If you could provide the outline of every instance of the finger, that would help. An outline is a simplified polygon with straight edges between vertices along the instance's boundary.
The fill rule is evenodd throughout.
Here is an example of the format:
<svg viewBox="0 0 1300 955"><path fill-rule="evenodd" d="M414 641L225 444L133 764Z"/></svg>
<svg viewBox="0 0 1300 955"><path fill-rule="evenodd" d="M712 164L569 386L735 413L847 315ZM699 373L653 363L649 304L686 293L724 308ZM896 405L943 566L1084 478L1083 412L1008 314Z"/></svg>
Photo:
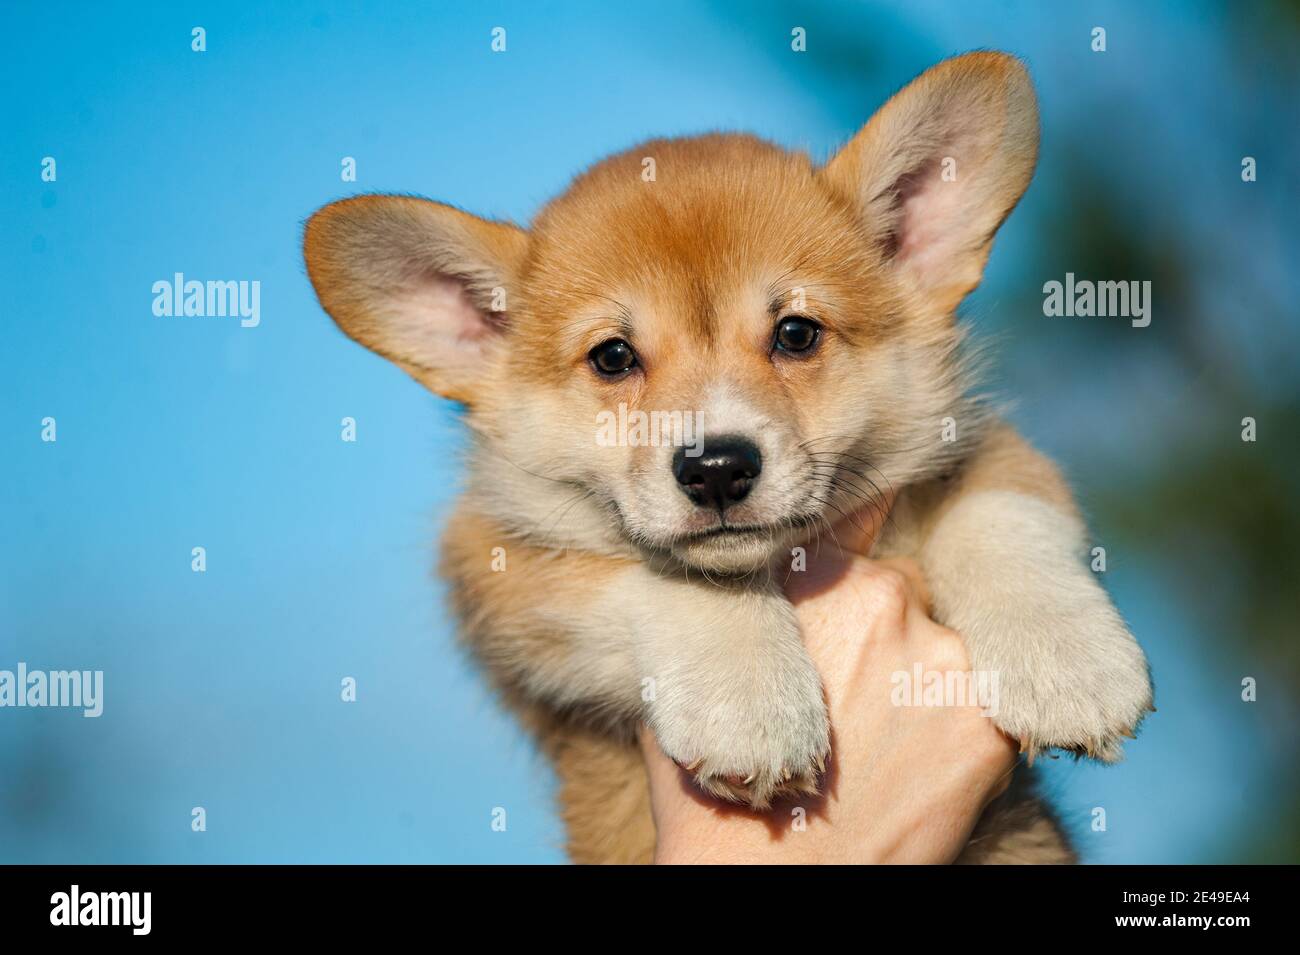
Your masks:
<svg viewBox="0 0 1300 955"><path fill-rule="evenodd" d="M901 574L906 582L909 602L914 603L927 617L931 616L931 595L918 563L913 559L902 557L889 557L873 561L877 566L889 568Z"/></svg>
<svg viewBox="0 0 1300 955"><path fill-rule="evenodd" d="M657 792L662 788L678 783L680 773L686 769L663 752L652 730L643 723L638 726L637 735L652 790Z"/></svg>
<svg viewBox="0 0 1300 955"><path fill-rule="evenodd" d="M1010 787L1013 777L1018 765L1018 758L1017 754L1018 744L1009 738L1004 736L1006 743L1011 764L1008 768L994 783L984 801L985 807L1005 793Z"/></svg>
<svg viewBox="0 0 1300 955"><path fill-rule="evenodd" d="M645 763L651 800L651 810L657 827L662 828L663 822L662 818L679 777L680 769L661 749L652 731L644 724L639 724L637 732L638 740Z"/></svg>
<svg viewBox="0 0 1300 955"><path fill-rule="evenodd" d="M847 515L832 526L832 539L845 551L862 556L870 556L871 551L883 528L893 504L894 495L890 493L884 496L879 504L871 504Z"/></svg>
<svg viewBox="0 0 1300 955"><path fill-rule="evenodd" d="M654 734L645 723L640 723L637 728L637 736L647 768L653 772L661 771L666 773L675 765L659 746Z"/></svg>

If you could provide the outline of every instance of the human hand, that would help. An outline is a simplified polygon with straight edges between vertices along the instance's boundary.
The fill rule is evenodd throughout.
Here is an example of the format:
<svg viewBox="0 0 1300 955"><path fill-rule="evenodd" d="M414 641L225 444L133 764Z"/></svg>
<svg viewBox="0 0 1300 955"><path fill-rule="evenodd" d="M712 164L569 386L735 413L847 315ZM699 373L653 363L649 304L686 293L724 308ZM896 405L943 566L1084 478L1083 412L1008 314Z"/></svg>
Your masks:
<svg viewBox="0 0 1300 955"><path fill-rule="evenodd" d="M985 806L1008 786L1018 750L975 705L895 706L895 674L921 672L966 673L970 667L960 636L928 619L925 586L915 565L906 561L871 561L859 555L869 551L872 534L854 524L836 528L843 547L825 541L804 572L792 574L786 589L796 609L807 649L823 679L832 725L832 754L819 797L788 801L760 814L718 802L701 793L660 750L649 732L641 734L658 837L657 863L948 863L959 855Z"/></svg>

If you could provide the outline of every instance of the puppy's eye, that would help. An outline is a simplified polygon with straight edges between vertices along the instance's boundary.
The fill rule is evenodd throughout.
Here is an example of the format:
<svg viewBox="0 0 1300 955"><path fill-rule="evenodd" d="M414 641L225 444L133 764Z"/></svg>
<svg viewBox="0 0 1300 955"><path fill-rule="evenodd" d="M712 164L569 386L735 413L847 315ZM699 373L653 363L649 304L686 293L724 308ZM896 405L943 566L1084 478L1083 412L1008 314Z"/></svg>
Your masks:
<svg viewBox="0 0 1300 955"><path fill-rule="evenodd" d="M606 377L618 377L637 365L636 355L629 343L621 339L611 339L596 346L589 353L589 361L598 373Z"/></svg>
<svg viewBox="0 0 1300 955"><path fill-rule="evenodd" d="M777 327L775 337L775 349L790 353L801 353L810 351L818 342L820 335L820 327L814 320L801 316L792 316L781 320Z"/></svg>

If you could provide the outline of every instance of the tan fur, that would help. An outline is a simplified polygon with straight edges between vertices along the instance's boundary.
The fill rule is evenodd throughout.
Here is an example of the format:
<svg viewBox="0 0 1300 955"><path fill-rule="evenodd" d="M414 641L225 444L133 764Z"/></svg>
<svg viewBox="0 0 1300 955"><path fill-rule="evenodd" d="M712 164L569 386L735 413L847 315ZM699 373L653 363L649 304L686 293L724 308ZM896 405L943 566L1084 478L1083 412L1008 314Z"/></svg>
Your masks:
<svg viewBox="0 0 1300 955"><path fill-rule="evenodd" d="M413 197L359 197L328 206L307 223L307 268L323 305L347 334L391 359L433 390L467 404L472 443L466 492L447 528L442 561L464 641L556 766L571 856L582 862L648 862L654 839L643 766L631 740L641 721L707 792L761 807L778 795L814 789L831 739L820 684L778 582L792 552L844 514L897 496L876 554L914 557L925 575L936 619L963 634L974 668L1004 675L1006 706L993 718L1029 752L1060 746L1113 761L1151 703L1144 657L1083 562L1086 532L1059 473L975 398L953 309L979 280L996 232L1030 181L1037 152L1037 106L1024 66L1004 54L975 53L941 63L900 92L825 166L747 135L649 141L594 165L540 212L528 231ZM592 427L599 415L621 405L634 410L701 410L710 435L743 434L762 455L762 479L725 517L690 502L671 474L672 447L601 443ZM986 814L961 862L1066 862L1074 857L1024 774ZM773 347L774 327L793 314L819 323L818 347L796 357ZM597 375L588 352L610 338L630 342L638 364L617 379ZM655 180L643 179L644 159L654 159Z"/></svg>
<svg viewBox="0 0 1300 955"><path fill-rule="evenodd" d="M582 864L646 864L653 860L656 839L645 768L639 747L588 731L559 729L544 738L543 744L551 754L561 783L558 800L568 835L567 850L573 861Z"/></svg>
<svg viewBox="0 0 1300 955"><path fill-rule="evenodd" d="M1077 516L1077 509L1072 493L1057 467L1007 425L994 424L987 428L979 444L959 468L937 478L908 487L900 496L875 552L879 555L914 555L925 536L963 496L992 491L1012 492L1043 501L1065 514Z"/></svg>

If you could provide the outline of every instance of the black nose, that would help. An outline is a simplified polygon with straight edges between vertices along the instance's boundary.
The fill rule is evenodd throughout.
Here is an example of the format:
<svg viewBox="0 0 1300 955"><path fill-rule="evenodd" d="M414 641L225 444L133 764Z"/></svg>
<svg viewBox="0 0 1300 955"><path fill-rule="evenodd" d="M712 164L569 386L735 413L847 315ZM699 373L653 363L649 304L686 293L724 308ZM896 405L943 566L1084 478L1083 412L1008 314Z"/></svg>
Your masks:
<svg viewBox="0 0 1300 955"><path fill-rule="evenodd" d="M761 456L758 448L749 440L735 436L715 439L705 444L702 455L687 456L685 448L679 448L675 453L672 464L674 476L685 493L698 505L716 508L720 511L746 498L761 472Z"/></svg>

